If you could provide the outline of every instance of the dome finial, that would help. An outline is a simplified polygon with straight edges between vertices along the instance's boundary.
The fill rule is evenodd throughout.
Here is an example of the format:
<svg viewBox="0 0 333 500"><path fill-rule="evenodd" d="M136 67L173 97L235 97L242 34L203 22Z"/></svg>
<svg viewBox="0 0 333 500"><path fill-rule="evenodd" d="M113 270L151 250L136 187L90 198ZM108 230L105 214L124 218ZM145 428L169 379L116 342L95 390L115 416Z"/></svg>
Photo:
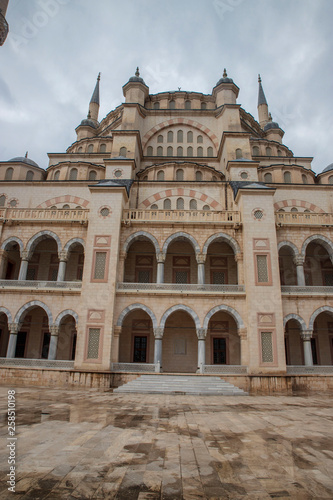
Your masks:
<svg viewBox="0 0 333 500"><path fill-rule="evenodd" d="M135 76L138 77L140 76L139 67L136 68Z"/></svg>
<svg viewBox="0 0 333 500"><path fill-rule="evenodd" d="M100 81L101 73L100 71L97 78L98 81Z"/></svg>
<svg viewBox="0 0 333 500"><path fill-rule="evenodd" d="M26 151L25 158L28 158L28 151Z"/></svg>
<svg viewBox="0 0 333 500"><path fill-rule="evenodd" d="M223 78L227 78L227 74L226 67L225 69L224 67Z"/></svg>
<svg viewBox="0 0 333 500"><path fill-rule="evenodd" d="M261 77L259 73L258 76L258 82L261 83Z"/></svg>
<svg viewBox="0 0 333 500"><path fill-rule="evenodd" d="M89 109L87 116L87 119L91 119L91 113Z"/></svg>
<svg viewBox="0 0 333 500"><path fill-rule="evenodd" d="M273 121L271 113L269 111L268 121L271 122Z"/></svg>

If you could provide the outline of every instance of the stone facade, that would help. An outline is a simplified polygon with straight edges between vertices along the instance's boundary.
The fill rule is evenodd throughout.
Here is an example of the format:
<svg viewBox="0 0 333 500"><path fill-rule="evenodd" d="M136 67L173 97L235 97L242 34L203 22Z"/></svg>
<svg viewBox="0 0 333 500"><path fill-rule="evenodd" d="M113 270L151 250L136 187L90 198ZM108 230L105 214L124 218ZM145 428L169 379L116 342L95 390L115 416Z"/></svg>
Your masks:
<svg viewBox="0 0 333 500"><path fill-rule="evenodd" d="M282 141L284 133L268 112L268 106L259 80L258 122L236 103L239 89L225 72L210 95L180 91L152 95L138 72L123 87L125 101L99 122L99 77L90 103L88 117L76 128L77 140L63 153L49 154L49 166L45 171L26 156L0 162L0 332L0 362L8 371L8 365L61 368L61 362L79 372L153 371L263 376L278 376L305 371L331 373L333 357L333 226L332 203L333 163L317 176L311 169L311 158L296 157Z"/></svg>

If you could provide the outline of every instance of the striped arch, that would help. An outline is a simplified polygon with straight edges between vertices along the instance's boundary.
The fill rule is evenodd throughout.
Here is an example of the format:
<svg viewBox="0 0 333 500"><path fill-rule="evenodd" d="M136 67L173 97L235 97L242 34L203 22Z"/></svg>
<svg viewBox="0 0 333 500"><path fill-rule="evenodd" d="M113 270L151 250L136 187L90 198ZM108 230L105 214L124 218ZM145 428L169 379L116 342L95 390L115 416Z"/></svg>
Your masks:
<svg viewBox="0 0 333 500"><path fill-rule="evenodd" d="M145 238L144 239L149 241L154 245L157 256L160 252L160 249L159 244L157 240L154 236L149 233L145 231L137 231L129 236L126 240L123 247L123 250L126 254L132 243L133 243L141 238Z"/></svg>
<svg viewBox="0 0 333 500"><path fill-rule="evenodd" d="M85 248L85 242L83 239L79 238L73 238L67 242L64 248L64 250L67 254L68 253L72 245L79 244L81 244L84 250Z"/></svg>
<svg viewBox="0 0 333 500"><path fill-rule="evenodd" d="M154 329L157 328L157 322L155 314L151 311L151 309L144 305L142 304L136 303L130 305L123 310L118 318L118 320L116 326L122 326L123 321L124 319L131 311L136 310L142 310L146 312L150 317L152 321L153 327Z"/></svg>
<svg viewBox="0 0 333 500"><path fill-rule="evenodd" d="M0 314L2 313L6 315L7 317L8 323L12 323L13 322L12 317L12 315L10 311L5 307L0 307Z"/></svg>
<svg viewBox="0 0 333 500"><path fill-rule="evenodd" d="M62 249L62 245L60 239L57 234L51 231L45 230L43 230L33 236L28 242L26 247L26 251L31 255L38 243L43 240L49 238L47 237L52 238L56 241L57 245L58 253L60 253Z"/></svg>
<svg viewBox="0 0 333 500"><path fill-rule="evenodd" d="M241 253L240 247L239 246L236 240L229 235L224 233L216 233L208 238L204 245L202 254L206 255L209 247L212 242L217 241L222 241L230 245L233 250L235 255Z"/></svg>
<svg viewBox="0 0 333 500"><path fill-rule="evenodd" d="M307 201L301 200L291 199L287 199L289 200L282 200L274 204L274 210L277 211L284 208L289 207L297 207L302 208L318 213L325 213L325 211L319 207Z"/></svg>
<svg viewBox="0 0 333 500"><path fill-rule="evenodd" d="M9 243L14 242L18 244L20 249L20 254L22 254L23 249L24 251L24 246L22 240L15 236L12 236L8 238L2 243L1 248L2 250L6 250L6 247Z"/></svg>
<svg viewBox="0 0 333 500"><path fill-rule="evenodd" d="M216 200L209 196L199 191L193 189L185 188L171 188L159 192L154 194L150 196L140 203L139 208L144 209L162 199L173 197L188 197L196 199L201 201L205 203L215 210L223 210L222 206Z"/></svg>
<svg viewBox="0 0 333 500"><path fill-rule="evenodd" d="M29 302L21 307L15 316L14 323L20 323L24 317L26 313L29 310L35 307L41 307L46 313L48 317L49 327L53 325L53 319L52 314L48 306L42 302L37 300L36 300Z"/></svg>
<svg viewBox="0 0 333 500"><path fill-rule="evenodd" d="M311 316L309 323L309 330L313 330L314 326L314 323L318 315L322 313L322 312L326 312L332 315L333 317L333 307L329 306L323 306L314 311L314 312Z"/></svg>
<svg viewBox="0 0 333 500"><path fill-rule="evenodd" d="M178 240L188 240L192 245L196 254L200 254L200 249L199 245L195 239L194 237L187 233L182 232L178 232L169 236L165 242L162 249L162 254L166 255L168 247L171 243L172 242Z"/></svg>
<svg viewBox="0 0 333 500"><path fill-rule="evenodd" d="M144 148L152 136L164 129L174 125L178 125L189 126L196 129L210 138L217 151L219 146L218 138L216 136L210 129L198 122L193 120L180 118L173 119L167 120L156 125L145 134L143 138L142 143L143 148Z"/></svg>
<svg viewBox="0 0 333 500"><path fill-rule="evenodd" d="M242 319L240 315L236 310L229 306L224 305L220 305L211 309L207 314L205 318L203 323L203 327L204 329L208 329L209 322L212 316L216 313L220 311L226 312L232 316L236 322L238 329L243 328L244 328L244 324Z"/></svg>
<svg viewBox="0 0 333 500"><path fill-rule="evenodd" d="M293 319L294 320L298 322L300 324L302 331L305 331L307 329L305 321L300 316L293 313L291 313L284 317L283 322L284 328L285 328L288 321Z"/></svg>
<svg viewBox="0 0 333 500"><path fill-rule="evenodd" d="M36 207L37 208L49 208L54 205L66 203L72 203L82 207L83 208L88 208L89 204L89 201L80 197L75 196L71 195L63 195L61 196L55 197L47 200Z"/></svg>
<svg viewBox="0 0 333 500"><path fill-rule="evenodd" d="M301 253L304 257L305 255L307 246L312 242L317 242L321 244L327 251L328 252L331 259L332 261L333 255L333 242L324 236L319 234L317 234L309 237L305 240L302 246Z"/></svg>
<svg viewBox="0 0 333 500"><path fill-rule="evenodd" d="M191 316L195 323L195 325L197 329L201 328L200 321L197 315L191 308L187 306L182 304L178 304L173 306L166 311L163 315L160 322L160 326L164 331L166 321L167 319L173 312L178 311L184 311L188 313Z"/></svg>
<svg viewBox="0 0 333 500"><path fill-rule="evenodd" d="M278 253L282 247L286 246L292 249L294 256L300 255L298 249L295 244L286 240L281 242L278 245Z"/></svg>
<svg viewBox="0 0 333 500"><path fill-rule="evenodd" d="M60 326L60 324L63 318L67 316L72 316L74 319L77 327L78 323L78 315L75 311L68 309L63 311L57 316L57 317L55 321L55 326Z"/></svg>

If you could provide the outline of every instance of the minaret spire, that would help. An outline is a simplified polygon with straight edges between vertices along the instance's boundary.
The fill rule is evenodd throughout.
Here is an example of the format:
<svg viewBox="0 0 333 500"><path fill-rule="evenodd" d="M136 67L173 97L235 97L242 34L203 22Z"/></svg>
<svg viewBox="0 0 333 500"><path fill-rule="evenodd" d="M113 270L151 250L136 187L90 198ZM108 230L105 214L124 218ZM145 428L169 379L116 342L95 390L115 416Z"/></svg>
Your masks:
<svg viewBox="0 0 333 500"><path fill-rule="evenodd" d="M101 73L99 73L97 79L96 85L91 98L89 106L89 112L92 120L98 123L98 116L100 104L99 86L100 78Z"/></svg>
<svg viewBox="0 0 333 500"><path fill-rule="evenodd" d="M259 89L258 90L258 110L259 124L263 129L268 122L269 120L268 110L268 106L264 92L261 81L262 82L260 74L258 76Z"/></svg>

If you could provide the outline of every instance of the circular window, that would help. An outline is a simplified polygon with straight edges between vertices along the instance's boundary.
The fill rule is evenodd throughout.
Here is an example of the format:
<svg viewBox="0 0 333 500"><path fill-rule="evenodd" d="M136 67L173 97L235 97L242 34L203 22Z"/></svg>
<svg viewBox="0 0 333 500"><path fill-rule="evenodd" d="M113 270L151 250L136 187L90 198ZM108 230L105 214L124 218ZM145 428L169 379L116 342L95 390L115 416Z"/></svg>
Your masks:
<svg viewBox="0 0 333 500"><path fill-rule="evenodd" d="M263 218L263 212L260 210L255 210L253 214L255 219L259 220Z"/></svg>
<svg viewBox="0 0 333 500"><path fill-rule="evenodd" d="M114 175L116 178L120 178L122 175L122 170L119 169L114 171Z"/></svg>
<svg viewBox="0 0 333 500"><path fill-rule="evenodd" d="M248 173L244 171L245 172L241 172L240 177L243 179L247 179L248 177Z"/></svg>
<svg viewBox="0 0 333 500"><path fill-rule="evenodd" d="M10 207L16 207L17 203L17 201L15 200L11 200L10 203Z"/></svg>
<svg viewBox="0 0 333 500"><path fill-rule="evenodd" d="M110 212L109 208L105 207L104 207L100 210L100 214L104 217L108 216Z"/></svg>

